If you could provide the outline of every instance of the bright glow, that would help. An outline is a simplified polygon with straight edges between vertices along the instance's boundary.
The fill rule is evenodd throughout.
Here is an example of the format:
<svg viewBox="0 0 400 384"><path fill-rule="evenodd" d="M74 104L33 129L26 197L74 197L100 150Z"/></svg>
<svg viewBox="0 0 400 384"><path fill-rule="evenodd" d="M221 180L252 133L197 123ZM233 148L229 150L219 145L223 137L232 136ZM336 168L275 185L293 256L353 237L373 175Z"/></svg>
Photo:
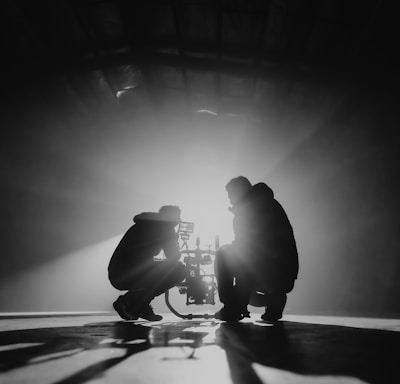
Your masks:
<svg viewBox="0 0 400 384"><path fill-rule="evenodd" d="M210 276L204 276L203 275L202 280L207 283L211 283L213 282L213 278Z"/></svg>
<svg viewBox="0 0 400 384"><path fill-rule="evenodd" d="M134 89L138 86L127 86L129 87L124 87L123 89L116 92L116 97L119 98L129 91Z"/></svg>
<svg viewBox="0 0 400 384"><path fill-rule="evenodd" d="M204 191L198 195L203 196L203 201L197 201L189 196L187 197L182 197L182 200L187 200L181 204L182 215L189 220L194 222L194 231L189 241L190 244L194 244L196 239L200 237L200 248L203 249L210 247L214 248L216 237L217 235L221 245L232 241L233 237L232 226L232 215L227 209L227 202L222 199L219 200L208 197Z"/></svg>
<svg viewBox="0 0 400 384"><path fill-rule="evenodd" d="M118 98L119 98L127 92L127 90L119 90L121 91L117 91L116 96Z"/></svg>
<svg viewBox="0 0 400 384"><path fill-rule="evenodd" d="M209 110L202 109L195 111L198 113L204 113L216 116L218 115L217 113Z"/></svg>

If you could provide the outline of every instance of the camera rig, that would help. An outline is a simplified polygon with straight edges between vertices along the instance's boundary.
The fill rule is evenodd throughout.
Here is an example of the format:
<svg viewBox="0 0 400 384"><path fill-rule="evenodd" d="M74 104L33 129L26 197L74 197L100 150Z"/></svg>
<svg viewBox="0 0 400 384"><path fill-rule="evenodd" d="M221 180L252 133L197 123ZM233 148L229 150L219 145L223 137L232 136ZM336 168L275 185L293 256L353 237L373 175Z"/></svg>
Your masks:
<svg viewBox="0 0 400 384"><path fill-rule="evenodd" d="M211 246L206 250L200 249L200 238L196 239L196 249L189 249L187 242L194 230L194 223L190 222L181 222L179 226L178 234L183 243L180 250L184 256L183 261L187 269L187 275L184 281L177 285L180 294L186 294L186 306L193 305L215 304L215 297L217 286L214 274L205 273L203 266L213 264L212 255L214 255L219 247L219 241L217 236L215 240L215 249L211 250ZM177 311L171 304L169 298L169 291L165 291L165 302L170 311L180 318L188 319L199 318L214 318L213 314L183 314Z"/></svg>

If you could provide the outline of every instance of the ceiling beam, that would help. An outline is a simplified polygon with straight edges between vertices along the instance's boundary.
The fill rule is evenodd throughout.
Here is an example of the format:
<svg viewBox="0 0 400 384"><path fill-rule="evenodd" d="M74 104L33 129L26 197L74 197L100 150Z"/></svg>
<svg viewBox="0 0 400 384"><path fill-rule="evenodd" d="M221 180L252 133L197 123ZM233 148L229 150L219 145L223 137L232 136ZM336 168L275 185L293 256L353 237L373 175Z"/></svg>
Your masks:
<svg viewBox="0 0 400 384"><path fill-rule="evenodd" d="M174 25L176 35L179 54L180 58L184 58L185 54L185 29L184 22L183 5L182 0L172 0L171 6L173 15ZM186 97L185 99L187 103L190 109L191 100L186 67L185 64L185 60L182 60L181 70L185 92Z"/></svg>

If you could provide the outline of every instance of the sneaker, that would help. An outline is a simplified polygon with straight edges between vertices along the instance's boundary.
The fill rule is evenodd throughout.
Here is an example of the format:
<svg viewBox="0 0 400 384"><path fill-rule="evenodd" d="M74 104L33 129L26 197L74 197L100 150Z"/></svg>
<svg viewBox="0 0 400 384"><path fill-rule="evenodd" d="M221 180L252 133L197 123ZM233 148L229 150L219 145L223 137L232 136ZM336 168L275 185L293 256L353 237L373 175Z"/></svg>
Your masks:
<svg viewBox="0 0 400 384"><path fill-rule="evenodd" d="M275 323L279 321L282 317L282 313L279 317L279 315L272 315L265 312L261 317L262 320L269 323Z"/></svg>
<svg viewBox="0 0 400 384"><path fill-rule="evenodd" d="M127 306L123 300L122 296L119 296L117 300L113 303L113 307L120 317L125 320L136 320L138 317L130 313Z"/></svg>
<svg viewBox="0 0 400 384"><path fill-rule="evenodd" d="M244 316L237 310L233 308L228 308L225 306L214 314L215 318L224 321L230 322L234 322L242 320Z"/></svg>
<svg viewBox="0 0 400 384"><path fill-rule="evenodd" d="M151 305L149 304L145 306L137 313L138 318L139 317L150 321L159 321L163 319L163 318L161 315L155 314Z"/></svg>

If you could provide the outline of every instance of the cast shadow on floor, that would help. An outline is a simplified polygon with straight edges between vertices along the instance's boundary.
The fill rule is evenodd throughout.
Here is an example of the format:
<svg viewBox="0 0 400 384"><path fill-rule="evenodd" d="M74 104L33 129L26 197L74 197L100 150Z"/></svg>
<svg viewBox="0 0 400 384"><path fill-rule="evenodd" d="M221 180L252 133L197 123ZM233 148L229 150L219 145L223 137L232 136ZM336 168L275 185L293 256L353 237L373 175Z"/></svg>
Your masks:
<svg viewBox="0 0 400 384"><path fill-rule="evenodd" d="M196 359L196 350L212 345L216 345L224 349L233 384L259 384L263 383L254 369L254 363L305 376L343 376L357 378L371 384L379 383L400 382L399 366L400 356L400 333L392 331L283 321L273 325L264 324L260 322L236 323L220 323L214 320L179 320L175 321L153 323L145 322L113 322L93 323L82 326L76 326L5 331L0 333L0 347L26 343L26 347L14 350L5 348L0 349L0 373L68 356L72 356L81 352L106 348L123 348L124 354L99 361L57 382L57 384L79 384L95 378L133 355L142 353L150 348L165 347L187 347L188 352L184 358Z"/></svg>

